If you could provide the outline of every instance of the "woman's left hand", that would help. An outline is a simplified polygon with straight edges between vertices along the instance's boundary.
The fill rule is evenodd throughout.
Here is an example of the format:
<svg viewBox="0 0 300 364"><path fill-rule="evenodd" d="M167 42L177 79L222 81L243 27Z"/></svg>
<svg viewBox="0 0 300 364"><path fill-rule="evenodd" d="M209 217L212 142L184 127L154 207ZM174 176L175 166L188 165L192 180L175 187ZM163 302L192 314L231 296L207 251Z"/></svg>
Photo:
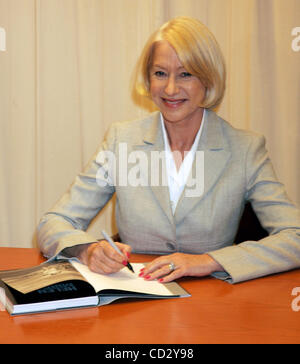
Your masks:
<svg viewBox="0 0 300 364"><path fill-rule="evenodd" d="M185 276L197 276L197 277L209 275L216 271L224 271L223 267L207 254L197 255L178 253L159 257L155 259L140 271L140 276L147 280L153 280L157 279L159 282L166 283Z"/></svg>

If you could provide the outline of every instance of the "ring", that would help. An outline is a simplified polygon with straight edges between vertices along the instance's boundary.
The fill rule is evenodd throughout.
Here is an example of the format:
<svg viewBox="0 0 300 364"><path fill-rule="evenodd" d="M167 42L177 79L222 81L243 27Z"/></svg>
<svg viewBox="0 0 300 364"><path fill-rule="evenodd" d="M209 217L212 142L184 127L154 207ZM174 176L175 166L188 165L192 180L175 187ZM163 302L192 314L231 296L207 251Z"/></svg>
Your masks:
<svg viewBox="0 0 300 364"><path fill-rule="evenodd" d="M171 272L175 270L175 266L173 262L170 262L168 265L168 266L170 270L170 272Z"/></svg>

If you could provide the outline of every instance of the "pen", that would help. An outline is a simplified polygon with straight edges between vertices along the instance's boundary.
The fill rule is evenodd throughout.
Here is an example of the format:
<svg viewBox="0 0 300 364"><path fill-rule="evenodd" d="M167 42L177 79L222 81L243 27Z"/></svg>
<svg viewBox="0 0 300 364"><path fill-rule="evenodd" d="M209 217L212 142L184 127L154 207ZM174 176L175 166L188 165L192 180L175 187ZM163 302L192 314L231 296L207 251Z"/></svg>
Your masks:
<svg viewBox="0 0 300 364"><path fill-rule="evenodd" d="M114 250L115 249L119 254L123 255L122 253L117 246L113 241L108 235L105 231L101 230L103 231L101 231L103 236L108 242ZM133 268L129 262L127 262L127 266L129 270L131 270L134 274L134 272Z"/></svg>

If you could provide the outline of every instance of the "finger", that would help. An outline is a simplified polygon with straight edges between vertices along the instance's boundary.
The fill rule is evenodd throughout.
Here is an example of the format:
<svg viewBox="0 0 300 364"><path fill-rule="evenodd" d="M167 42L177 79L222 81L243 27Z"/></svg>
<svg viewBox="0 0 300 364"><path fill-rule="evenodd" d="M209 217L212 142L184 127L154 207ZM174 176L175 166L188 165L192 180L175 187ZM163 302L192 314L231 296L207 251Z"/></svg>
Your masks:
<svg viewBox="0 0 300 364"><path fill-rule="evenodd" d="M147 280L152 280L160 278L163 276L169 275L174 270L170 265L170 256L168 260L164 259L158 258L160 260L156 261L153 261L152 265L147 271L146 269L142 272L139 275Z"/></svg>
<svg viewBox="0 0 300 364"><path fill-rule="evenodd" d="M108 274L115 273L119 271L123 268L124 268L124 265L110 260L108 260L105 258L101 260L94 256L89 260L89 263L88 265L90 270L97 273L104 274Z"/></svg>
<svg viewBox="0 0 300 364"><path fill-rule="evenodd" d="M166 259L165 257L161 257L154 259L154 260L146 265L146 266L143 270L144 275L147 275L152 273L160 269L168 264L169 264L170 258Z"/></svg>
<svg viewBox="0 0 300 364"><path fill-rule="evenodd" d="M107 256L111 258L111 259L123 264L124 265L126 265L130 257L131 253L131 248L129 245L117 242L115 242L121 253L121 254L111 247L107 242L108 241L103 241L104 251Z"/></svg>
<svg viewBox="0 0 300 364"><path fill-rule="evenodd" d="M147 274L145 274L144 278L147 280L154 280L160 278L169 274L170 273L170 269L168 265L164 264L162 267L155 270Z"/></svg>
<svg viewBox="0 0 300 364"><path fill-rule="evenodd" d="M113 273L118 271L124 267L127 263L125 259L120 254L116 252L122 259L117 258L116 260L115 252L110 252L110 248L103 246L103 244L99 244L96 248L93 249L89 257L88 265L91 270L98 273L107 274Z"/></svg>
<svg viewBox="0 0 300 364"><path fill-rule="evenodd" d="M101 241L100 243L103 249L103 252L106 258L108 258L111 260L121 264L126 261L127 261L127 256L121 254L112 247L111 246L107 241Z"/></svg>
<svg viewBox="0 0 300 364"><path fill-rule="evenodd" d="M182 271L180 269L176 269L169 274L165 276L158 279L159 282L162 283L167 283L175 280L180 278L184 275Z"/></svg>
<svg viewBox="0 0 300 364"><path fill-rule="evenodd" d="M116 242L116 244L122 253L123 253L127 260L131 259L130 258L131 252L131 246L122 243Z"/></svg>

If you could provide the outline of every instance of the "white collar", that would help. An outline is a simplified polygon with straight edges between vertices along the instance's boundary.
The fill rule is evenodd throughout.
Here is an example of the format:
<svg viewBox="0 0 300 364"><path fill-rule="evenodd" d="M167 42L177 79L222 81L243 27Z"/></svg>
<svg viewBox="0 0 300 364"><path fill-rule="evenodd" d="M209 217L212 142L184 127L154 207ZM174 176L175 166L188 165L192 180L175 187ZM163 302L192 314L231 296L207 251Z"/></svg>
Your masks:
<svg viewBox="0 0 300 364"><path fill-rule="evenodd" d="M168 180L169 190L173 213L174 214L180 196L183 191L193 163L195 155L199 142L202 132L206 117L206 110L204 109L203 115L200 127L198 131L193 144L190 150L186 153L183 161L178 172L176 166L170 146L162 114L160 112L160 117L162 128L165 148L166 162L166 169Z"/></svg>

